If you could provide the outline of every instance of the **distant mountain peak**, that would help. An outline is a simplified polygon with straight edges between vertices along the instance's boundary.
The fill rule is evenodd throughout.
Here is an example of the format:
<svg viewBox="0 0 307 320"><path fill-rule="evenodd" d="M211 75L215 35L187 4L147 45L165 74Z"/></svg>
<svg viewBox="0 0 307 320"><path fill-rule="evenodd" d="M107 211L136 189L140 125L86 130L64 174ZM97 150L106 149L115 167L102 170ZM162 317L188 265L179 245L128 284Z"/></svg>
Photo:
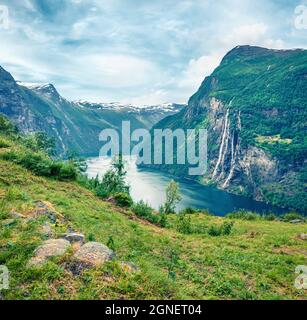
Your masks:
<svg viewBox="0 0 307 320"><path fill-rule="evenodd" d="M17 84L23 87L25 87L44 96L45 98L50 99L54 101L57 100L61 100L62 98L53 84L49 83L29 83L25 82L17 81Z"/></svg>

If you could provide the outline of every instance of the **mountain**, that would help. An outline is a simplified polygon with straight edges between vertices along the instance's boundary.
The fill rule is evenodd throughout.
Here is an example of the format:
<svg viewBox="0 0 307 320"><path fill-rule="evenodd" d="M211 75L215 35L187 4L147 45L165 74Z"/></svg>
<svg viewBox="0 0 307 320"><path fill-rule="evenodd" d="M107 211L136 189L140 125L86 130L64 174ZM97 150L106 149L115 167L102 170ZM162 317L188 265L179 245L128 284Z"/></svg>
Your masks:
<svg viewBox="0 0 307 320"><path fill-rule="evenodd" d="M132 130L139 128L150 128L161 119L182 109L184 105L173 104L140 108L111 103L102 103L100 104L80 101L74 102L69 101L62 97L52 84L32 84L17 82L7 71L0 67L0 112L7 116L24 132L33 132L42 131L55 138L56 147L59 154L64 155L68 150L72 150L82 154L98 154L101 146L98 139L99 133L106 128L114 128L120 130L122 121L130 121Z"/></svg>
<svg viewBox="0 0 307 320"><path fill-rule="evenodd" d="M164 119L152 129L203 128L208 129L208 172L199 179L202 183L215 185L227 191L248 196L277 205L293 208L303 211L307 211L306 183L307 173L306 167L307 155L307 126L307 50L271 50L263 48L250 46L238 46L226 54L218 68L208 77L204 80L199 89L189 100L188 107L177 114ZM177 165L173 166L165 165L153 166L181 176L187 176L187 166Z"/></svg>

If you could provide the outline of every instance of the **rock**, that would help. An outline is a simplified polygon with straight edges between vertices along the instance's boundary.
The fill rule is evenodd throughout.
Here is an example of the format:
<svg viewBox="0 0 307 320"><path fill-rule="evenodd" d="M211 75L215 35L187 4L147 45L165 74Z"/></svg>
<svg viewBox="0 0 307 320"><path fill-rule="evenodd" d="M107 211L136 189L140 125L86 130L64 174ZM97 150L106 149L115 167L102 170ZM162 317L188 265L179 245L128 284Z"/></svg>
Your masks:
<svg viewBox="0 0 307 320"><path fill-rule="evenodd" d="M62 238L70 242L71 243L79 242L83 244L85 240L85 236L83 234L77 233L67 233L63 235Z"/></svg>
<svg viewBox="0 0 307 320"><path fill-rule="evenodd" d="M47 258L53 257L60 256L66 253L66 251L70 248L70 244L69 241L62 239L49 239L51 240L47 240L40 246L34 252L35 256L31 258L27 265L28 267L39 266L46 262Z"/></svg>
<svg viewBox="0 0 307 320"><path fill-rule="evenodd" d="M25 216L15 211L11 211L10 214L11 217L15 219L21 219L26 218Z"/></svg>
<svg viewBox="0 0 307 320"><path fill-rule="evenodd" d="M289 221L290 223L295 224L303 222L301 219L296 219Z"/></svg>
<svg viewBox="0 0 307 320"><path fill-rule="evenodd" d="M121 265L121 267L124 272L131 273L140 271L140 268L132 263L130 262L122 262Z"/></svg>
<svg viewBox="0 0 307 320"><path fill-rule="evenodd" d="M14 219L7 219L3 221L1 222L3 223L1 223L3 227L10 227L16 224L18 222Z"/></svg>
<svg viewBox="0 0 307 320"><path fill-rule="evenodd" d="M298 235L298 238L302 240L307 240L307 234L303 233L302 233Z"/></svg>
<svg viewBox="0 0 307 320"><path fill-rule="evenodd" d="M115 254L115 253L106 246L100 243L96 242L89 242L85 244L75 253L74 258L76 259L75 260L83 265L88 266L98 266L102 265L106 262L109 261L114 258Z"/></svg>
<svg viewBox="0 0 307 320"><path fill-rule="evenodd" d="M43 215L47 216L51 223L55 224L57 221L58 220L63 220L63 216L56 211L53 207L51 203L44 201L37 201L36 204L35 212L35 216L39 216Z"/></svg>
<svg viewBox="0 0 307 320"><path fill-rule="evenodd" d="M48 222L47 222L43 224L41 228L41 234L44 238L48 239L53 237L54 235L54 234L51 224Z"/></svg>
<svg viewBox="0 0 307 320"><path fill-rule="evenodd" d="M105 201L113 204L116 204L116 199L115 201L114 197L110 197L106 199L105 200Z"/></svg>

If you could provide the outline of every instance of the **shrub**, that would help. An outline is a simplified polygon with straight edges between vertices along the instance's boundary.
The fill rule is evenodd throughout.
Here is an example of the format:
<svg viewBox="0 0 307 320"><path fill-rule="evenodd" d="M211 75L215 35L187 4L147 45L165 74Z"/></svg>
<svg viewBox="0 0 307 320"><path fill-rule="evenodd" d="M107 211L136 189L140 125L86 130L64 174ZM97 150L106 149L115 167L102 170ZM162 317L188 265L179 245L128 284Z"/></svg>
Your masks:
<svg viewBox="0 0 307 320"><path fill-rule="evenodd" d="M107 197L110 195L108 191L105 189L104 185L101 184L95 188L95 194L99 197L103 199L109 198Z"/></svg>
<svg viewBox="0 0 307 320"><path fill-rule="evenodd" d="M220 226L212 225L208 230L208 234L211 236L215 236L230 235L234 224L235 223L226 221Z"/></svg>
<svg viewBox="0 0 307 320"><path fill-rule="evenodd" d="M136 203L133 207L133 211L137 216L142 217L150 217L153 213L153 209L146 203L142 200L140 202Z"/></svg>
<svg viewBox="0 0 307 320"><path fill-rule="evenodd" d="M73 163L60 161L55 161L51 159L42 153L37 153L30 151L10 151L3 154L2 157L5 160L9 161L14 162L31 171L35 174L39 176L52 177L63 180L75 180L77 177L77 170Z"/></svg>
<svg viewBox="0 0 307 320"><path fill-rule="evenodd" d="M277 220L277 216L276 215L272 213L267 213L269 214L266 214L263 216L264 220L271 221Z"/></svg>
<svg viewBox="0 0 307 320"><path fill-rule="evenodd" d="M7 141L1 138L0 139L0 148L7 148L11 146Z"/></svg>
<svg viewBox="0 0 307 320"><path fill-rule="evenodd" d="M221 234L221 230L218 226L214 225L210 226L208 230L208 234L211 236L220 236Z"/></svg>
<svg viewBox="0 0 307 320"><path fill-rule="evenodd" d="M73 163L67 162L69 163L62 162L60 166L59 175L58 173L58 178L62 180L75 180L77 177L77 170Z"/></svg>
<svg viewBox="0 0 307 320"><path fill-rule="evenodd" d="M167 225L167 220L166 215L162 213L162 214L159 215L154 213L154 210L146 203L142 200L137 203L133 205L132 209L133 211L137 216L147 220L148 221L154 224L158 224L162 227L166 227Z"/></svg>
<svg viewBox="0 0 307 320"><path fill-rule="evenodd" d="M282 220L286 222L288 222L292 220L304 220L304 217L301 215L297 213L291 212L293 213L288 213L281 216Z"/></svg>
<svg viewBox="0 0 307 320"><path fill-rule="evenodd" d="M160 217L160 221L159 223L162 228L166 228L168 225L167 215L165 214L161 214Z"/></svg>
<svg viewBox="0 0 307 320"><path fill-rule="evenodd" d="M197 209L191 208L192 207L188 207L186 208L179 213L186 214L193 214L201 212Z"/></svg>
<svg viewBox="0 0 307 320"><path fill-rule="evenodd" d="M13 125L4 115L0 115L0 132L11 133L15 131L16 131L16 129Z"/></svg>
<svg viewBox="0 0 307 320"><path fill-rule="evenodd" d="M256 220L261 219L261 216L259 214L255 213L245 210L240 210L240 211L232 213L226 215L227 218L233 219L250 220Z"/></svg>
<svg viewBox="0 0 307 320"><path fill-rule="evenodd" d="M192 232L191 218L189 215L183 214L179 214L177 218L176 228L178 232L186 234L191 234Z"/></svg>
<svg viewBox="0 0 307 320"><path fill-rule="evenodd" d="M122 207L131 207L133 205L133 201L131 197L128 193L119 192L119 193L114 194L114 198L117 204L118 205Z"/></svg>
<svg viewBox="0 0 307 320"><path fill-rule="evenodd" d="M95 235L92 233L91 232L88 236L88 241L92 242L96 241Z"/></svg>
<svg viewBox="0 0 307 320"><path fill-rule="evenodd" d="M107 247L114 251L115 249L115 244L114 240L112 236L109 236L107 244Z"/></svg>
<svg viewBox="0 0 307 320"><path fill-rule="evenodd" d="M221 229L221 234L224 235L230 235L234 224L234 222L230 222L226 221L222 224Z"/></svg>

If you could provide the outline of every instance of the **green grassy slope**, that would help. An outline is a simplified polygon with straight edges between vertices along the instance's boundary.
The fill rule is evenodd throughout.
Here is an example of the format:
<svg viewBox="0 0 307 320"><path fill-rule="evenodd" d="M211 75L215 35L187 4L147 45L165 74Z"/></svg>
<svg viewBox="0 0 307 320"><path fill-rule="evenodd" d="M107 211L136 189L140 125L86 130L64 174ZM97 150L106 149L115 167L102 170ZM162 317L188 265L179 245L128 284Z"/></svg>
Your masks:
<svg viewBox="0 0 307 320"><path fill-rule="evenodd" d="M206 233L185 235L175 230L176 218L174 214L169 217L170 227L160 228L138 218L128 209L123 209L101 200L75 182L65 182L36 176L17 165L0 159L0 265L6 265L11 273L10 290L0 292L4 299L182 299L306 299L305 291L294 288L295 266L307 264L306 243L297 237L298 233L306 232L306 224L292 224L283 222L258 220L252 221L236 220L231 236L212 237ZM5 226L10 211L14 210L26 216L30 215L37 200L50 202L65 219L63 223L51 226L58 236L69 227L83 233L88 240L94 240L107 244L109 237L113 237L117 260L107 263L104 267L85 270L78 275L73 275L69 267L70 258L73 252L69 251L64 257L50 260L42 269L26 269L25 267L35 248L42 243L43 238L39 231L45 222L45 218L33 219L18 219ZM191 215L193 225L199 228L207 228L214 224L220 225L225 219L202 214ZM120 268L120 261L132 262L140 268L140 272L132 273L126 272ZM11 148L7 137L1 136L0 156Z"/></svg>

